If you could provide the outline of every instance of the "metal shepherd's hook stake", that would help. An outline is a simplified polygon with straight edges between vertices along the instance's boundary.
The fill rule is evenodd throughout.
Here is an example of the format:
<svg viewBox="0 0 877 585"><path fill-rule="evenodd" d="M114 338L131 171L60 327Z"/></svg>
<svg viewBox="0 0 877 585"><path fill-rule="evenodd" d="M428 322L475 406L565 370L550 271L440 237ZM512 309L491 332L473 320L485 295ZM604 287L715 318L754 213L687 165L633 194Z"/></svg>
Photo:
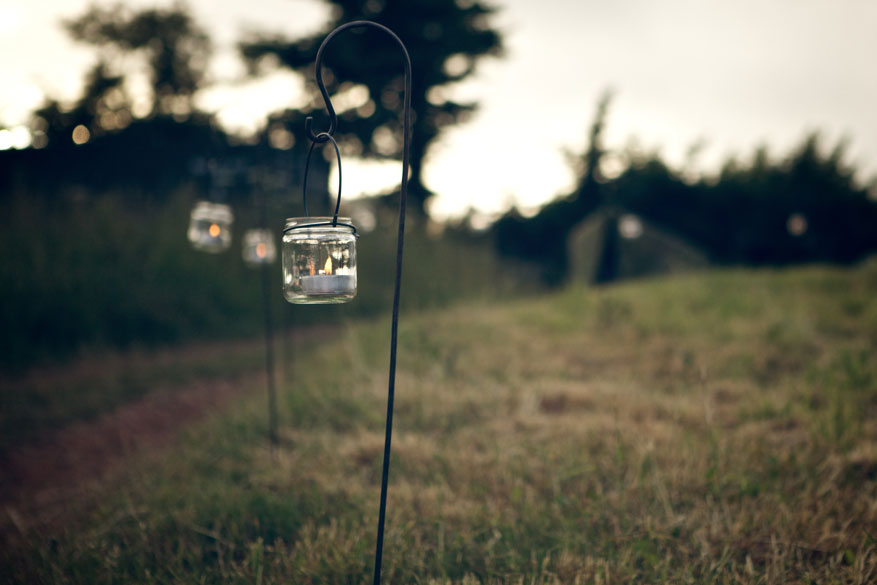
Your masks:
<svg viewBox="0 0 877 585"><path fill-rule="evenodd" d="M382 554L390 457L394 400L398 323L404 236L409 168L409 155L411 135L411 60L405 45L393 31L383 25L370 21L353 21L337 28L326 37L318 50L315 62L316 80L328 112L330 123L328 131L315 134L312 129L313 120L309 116L305 121L305 128L313 145L332 141L337 127L337 116L322 78L322 61L325 50L330 41L345 30L353 28L373 28L384 32L394 39L403 53L404 65L403 157L397 245L396 268L392 314L391 339L386 426L383 462L380 506L377 535L374 575L374 584L379 585L381 578ZM337 223L338 205L340 201L340 184L334 219Z"/></svg>

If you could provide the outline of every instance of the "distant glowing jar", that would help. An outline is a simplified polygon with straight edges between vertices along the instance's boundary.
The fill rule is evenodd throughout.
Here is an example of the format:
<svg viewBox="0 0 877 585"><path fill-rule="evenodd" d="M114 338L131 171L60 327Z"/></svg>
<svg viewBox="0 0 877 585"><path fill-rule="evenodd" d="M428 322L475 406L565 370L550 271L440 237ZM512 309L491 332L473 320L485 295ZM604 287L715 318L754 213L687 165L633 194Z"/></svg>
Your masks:
<svg viewBox="0 0 877 585"><path fill-rule="evenodd" d="M192 211L188 231L188 238L195 249L206 252L218 253L228 249L232 242L231 227L234 217L229 205L214 203L207 201L198 201Z"/></svg>
<svg viewBox="0 0 877 585"><path fill-rule="evenodd" d="M356 231L349 218L338 217L336 225L332 225L333 217L304 217L287 219L282 242L282 259L284 295L287 301L298 304L334 304L347 302L355 298L357 286L356 259Z"/></svg>
<svg viewBox="0 0 877 585"><path fill-rule="evenodd" d="M245 232L243 238L243 248L242 253L244 261L249 265L254 266L273 263L276 258L276 246L274 241L272 231L265 229L252 229Z"/></svg>

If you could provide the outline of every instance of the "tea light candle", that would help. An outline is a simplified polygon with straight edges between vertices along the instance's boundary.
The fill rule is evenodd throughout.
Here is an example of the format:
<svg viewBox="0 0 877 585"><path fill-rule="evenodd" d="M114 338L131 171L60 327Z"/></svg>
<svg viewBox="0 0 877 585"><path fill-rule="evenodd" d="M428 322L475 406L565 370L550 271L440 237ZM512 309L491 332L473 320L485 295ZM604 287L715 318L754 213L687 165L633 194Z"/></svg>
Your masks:
<svg viewBox="0 0 877 585"><path fill-rule="evenodd" d="M302 289L305 294L347 294L355 291L355 284L354 275L350 274L333 274L333 265L331 257L328 257L324 267L318 274L313 274L313 266L311 265L312 274L301 277L302 285Z"/></svg>
<svg viewBox="0 0 877 585"><path fill-rule="evenodd" d="M324 274L319 275L303 276L301 278L302 290L307 294L345 294L355 291L354 275Z"/></svg>

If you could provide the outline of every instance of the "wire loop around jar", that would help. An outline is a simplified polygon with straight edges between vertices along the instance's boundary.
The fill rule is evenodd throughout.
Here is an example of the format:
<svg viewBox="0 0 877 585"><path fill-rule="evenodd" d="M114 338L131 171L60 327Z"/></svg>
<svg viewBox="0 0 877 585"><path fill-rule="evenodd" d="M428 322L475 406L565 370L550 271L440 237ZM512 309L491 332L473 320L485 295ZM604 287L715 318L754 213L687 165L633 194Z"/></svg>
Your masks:
<svg viewBox="0 0 877 585"><path fill-rule="evenodd" d="M338 222L337 219L337 211L333 221L319 222L296 225L284 228L282 233L286 234L293 231L301 229L306 229L318 227L336 227L340 226L349 228L352 234L357 238L359 237L356 227L352 223Z"/></svg>
<svg viewBox="0 0 877 585"><path fill-rule="evenodd" d="M307 154L303 180L303 203L305 216L311 216L308 210L307 195L307 189L310 164L313 152L316 146L330 141L335 151L338 170L338 186L336 202L333 216L333 220L330 225L335 226L337 222L340 206L342 186L342 173L340 152L337 144L332 135L326 132L322 132L316 136L316 139L312 141Z"/></svg>

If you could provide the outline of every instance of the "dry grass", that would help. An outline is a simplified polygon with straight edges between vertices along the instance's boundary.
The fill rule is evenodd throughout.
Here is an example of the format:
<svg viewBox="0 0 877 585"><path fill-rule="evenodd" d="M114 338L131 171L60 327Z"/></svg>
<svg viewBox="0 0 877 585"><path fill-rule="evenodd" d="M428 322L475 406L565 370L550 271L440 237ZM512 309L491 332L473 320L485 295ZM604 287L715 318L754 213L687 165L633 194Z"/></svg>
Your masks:
<svg viewBox="0 0 877 585"><path fill-rule="evenodd" d="M724 272L594 290L571 289L549 297L495 307L470 305L420 316L403 315L384 573L386 583L869 583L877 580L877 340L877 263L847 271L817 268L782 272ZM108 503L62 533L36 532L8 565L11 581L37 578L46 582L275 583L369 583L381 462L386 374L386 323L351 327L342 338L298 355L295 381L286 389L281 446L271 451L264 440L263 405L254 398L195 431L177 453L154 455L103 489Z"/></svg>

